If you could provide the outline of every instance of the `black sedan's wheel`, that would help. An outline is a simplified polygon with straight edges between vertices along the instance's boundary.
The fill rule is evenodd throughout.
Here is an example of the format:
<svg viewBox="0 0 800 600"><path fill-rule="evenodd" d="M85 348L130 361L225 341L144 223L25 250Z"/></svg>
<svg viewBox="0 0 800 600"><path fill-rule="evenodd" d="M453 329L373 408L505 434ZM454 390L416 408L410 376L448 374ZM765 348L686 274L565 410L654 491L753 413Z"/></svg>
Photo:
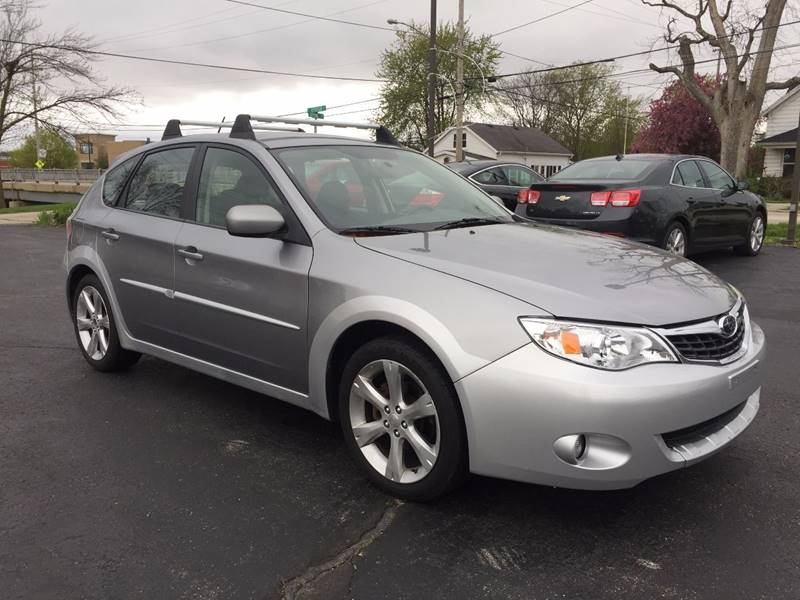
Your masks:
<svg viewBox="0 0 800 600"><path fill-rule="evenodd" d="M688 236L685 228L680 222L673 222L667 229L662 246L662 248L671 253L680 256L686 256L688 247Z"/></svg>
<svg viewBox="0 0 800 600"><path fill-rule="evenodd" d="M403 499L421 501L433 499L449 491L463 480L467 472L466 437L455 391L442 367L422 348L403 339L387 337L370 341L353 354L343 371L339 395L340 422L349 451L371 481L387 492Z"/></svg>
<svg viewBox="0 0 800 600"><path fill-rule="evenodd" d="M763 216L758 212L751 221L748 233L748 238L746 243L734 247L734 252L739 255L746 256L756 256L760 251L763 245L765 234L765 222Z"/></svg>
<svg viewBox="0 0 800 600"><path fill-rule="evenodd" d="M81 279L76 288L72 300L74 328L79 347L84 357L91 366L100 371L112 371L127 368L139 359L141 354L123 349L119 343L116 325L109 300L101 283L95 275L89 274Z"/></svg>

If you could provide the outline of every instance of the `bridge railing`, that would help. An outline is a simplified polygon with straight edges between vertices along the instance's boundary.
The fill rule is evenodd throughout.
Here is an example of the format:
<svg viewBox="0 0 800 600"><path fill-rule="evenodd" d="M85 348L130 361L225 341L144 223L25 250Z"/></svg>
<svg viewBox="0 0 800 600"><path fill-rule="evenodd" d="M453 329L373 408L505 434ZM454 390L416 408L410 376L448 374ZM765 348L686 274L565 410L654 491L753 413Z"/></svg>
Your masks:
<svg viewBox="0 0 800 600"><path fill-rule="evenodd" d="M4 182L42 182L65 183L88 183L93 182L103 173L103 169L41 169L15 168L0 169L0 179Z"/></svg>

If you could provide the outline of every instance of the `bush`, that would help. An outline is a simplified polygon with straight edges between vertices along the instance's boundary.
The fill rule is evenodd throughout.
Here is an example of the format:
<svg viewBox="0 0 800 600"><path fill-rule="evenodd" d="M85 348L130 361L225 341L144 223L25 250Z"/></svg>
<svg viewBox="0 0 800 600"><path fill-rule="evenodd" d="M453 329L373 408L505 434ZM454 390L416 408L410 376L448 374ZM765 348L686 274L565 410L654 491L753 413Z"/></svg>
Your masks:
<svg viewBox="0 0 800 600"><path fill-rule="evenodd" d="M74 206L60 206L52 210L40 211L37 217L37 224L48 226L63 226L74 210Z"/></svg>
<svg viewBox="0 0 800 600"><path fill-rule="evenodd" d="M763 197L766 201L777 202L787 202L790 200L792 183L791 178L785 177L763 176L761 177L754 177L748 178L749 189L753 192Z"/></svg>

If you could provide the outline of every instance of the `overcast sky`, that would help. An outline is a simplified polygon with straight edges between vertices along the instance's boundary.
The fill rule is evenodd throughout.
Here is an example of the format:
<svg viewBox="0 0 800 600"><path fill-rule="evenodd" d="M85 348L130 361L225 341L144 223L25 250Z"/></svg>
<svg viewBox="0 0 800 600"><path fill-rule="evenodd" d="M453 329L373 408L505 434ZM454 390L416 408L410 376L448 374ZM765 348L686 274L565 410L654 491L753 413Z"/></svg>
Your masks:
<svg viewBox="0 0 800 600"><path fill-rule="evenodd" d="M395 39L392 32L309 19L216 0L52 0L38 11L45 31L54 32L71 26L96 38L103 50L155 57L270 70L373 79L380 54ZM297 112L318 104L332 106L374 98L379 90L379 83L317 80L145 62L105 57L95 67L110 83L128 86L140 93L143 104L128 111L123 121L138 128L106 129L125 137L159 136L162 124L169 118L216 120L245 112L253 114L279 114ZM503 50L545 63L559 64L607 57L660 46L665 18L658 9L642 6L639 0L595 0L582 7L496 37ZM257 4L386 27L386 18L427 22L430 0L251 0ZM467 23L474 32L491 34L576 5L581 0L466 0ZM667 77L647 73L619 78L624 88L630 86L631 94L652 97ZM373 102L328 111L327 118L343 112L342 120L370 121L377 103ZM778 77L796 73L799 51L795 48L776 59ZM498 71L509 72L537 68L541 65L504 55ZM438 0L440 20L456 20L457 0ZM647 67L647 56L617 61L618 72ZM779 43L796 43L800 29L795 26L782 28ZM663 51L653 57L663 64L669 55Z"/></svg>

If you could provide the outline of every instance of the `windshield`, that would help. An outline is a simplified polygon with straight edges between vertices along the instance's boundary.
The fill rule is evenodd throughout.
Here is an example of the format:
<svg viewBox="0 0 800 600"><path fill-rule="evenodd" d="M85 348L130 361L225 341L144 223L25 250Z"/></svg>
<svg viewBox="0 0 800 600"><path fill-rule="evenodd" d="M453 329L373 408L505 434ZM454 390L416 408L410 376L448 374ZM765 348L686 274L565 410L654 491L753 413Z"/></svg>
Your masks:
<svg viewBox="0 0 800 600"><path fill-rule="evenodd" d="M374 146L345 146L309 146L275 150L275 154L317 212L332 229L339 231L362 228L403 228L421 231L462 220L512 221L513 217L490 198L462 177L430 159L412 151Z"/></svg>
<svg viewBox="0 0 800 600"><path fill-rule="evenodd" d="M582 161L573 164L550 177L550 181L585 179L590 180L606 179L621 180L633 180L640 179L655 163L651 161L630 159L624 158L620 160L610 159L602 159Z"/></svg>

